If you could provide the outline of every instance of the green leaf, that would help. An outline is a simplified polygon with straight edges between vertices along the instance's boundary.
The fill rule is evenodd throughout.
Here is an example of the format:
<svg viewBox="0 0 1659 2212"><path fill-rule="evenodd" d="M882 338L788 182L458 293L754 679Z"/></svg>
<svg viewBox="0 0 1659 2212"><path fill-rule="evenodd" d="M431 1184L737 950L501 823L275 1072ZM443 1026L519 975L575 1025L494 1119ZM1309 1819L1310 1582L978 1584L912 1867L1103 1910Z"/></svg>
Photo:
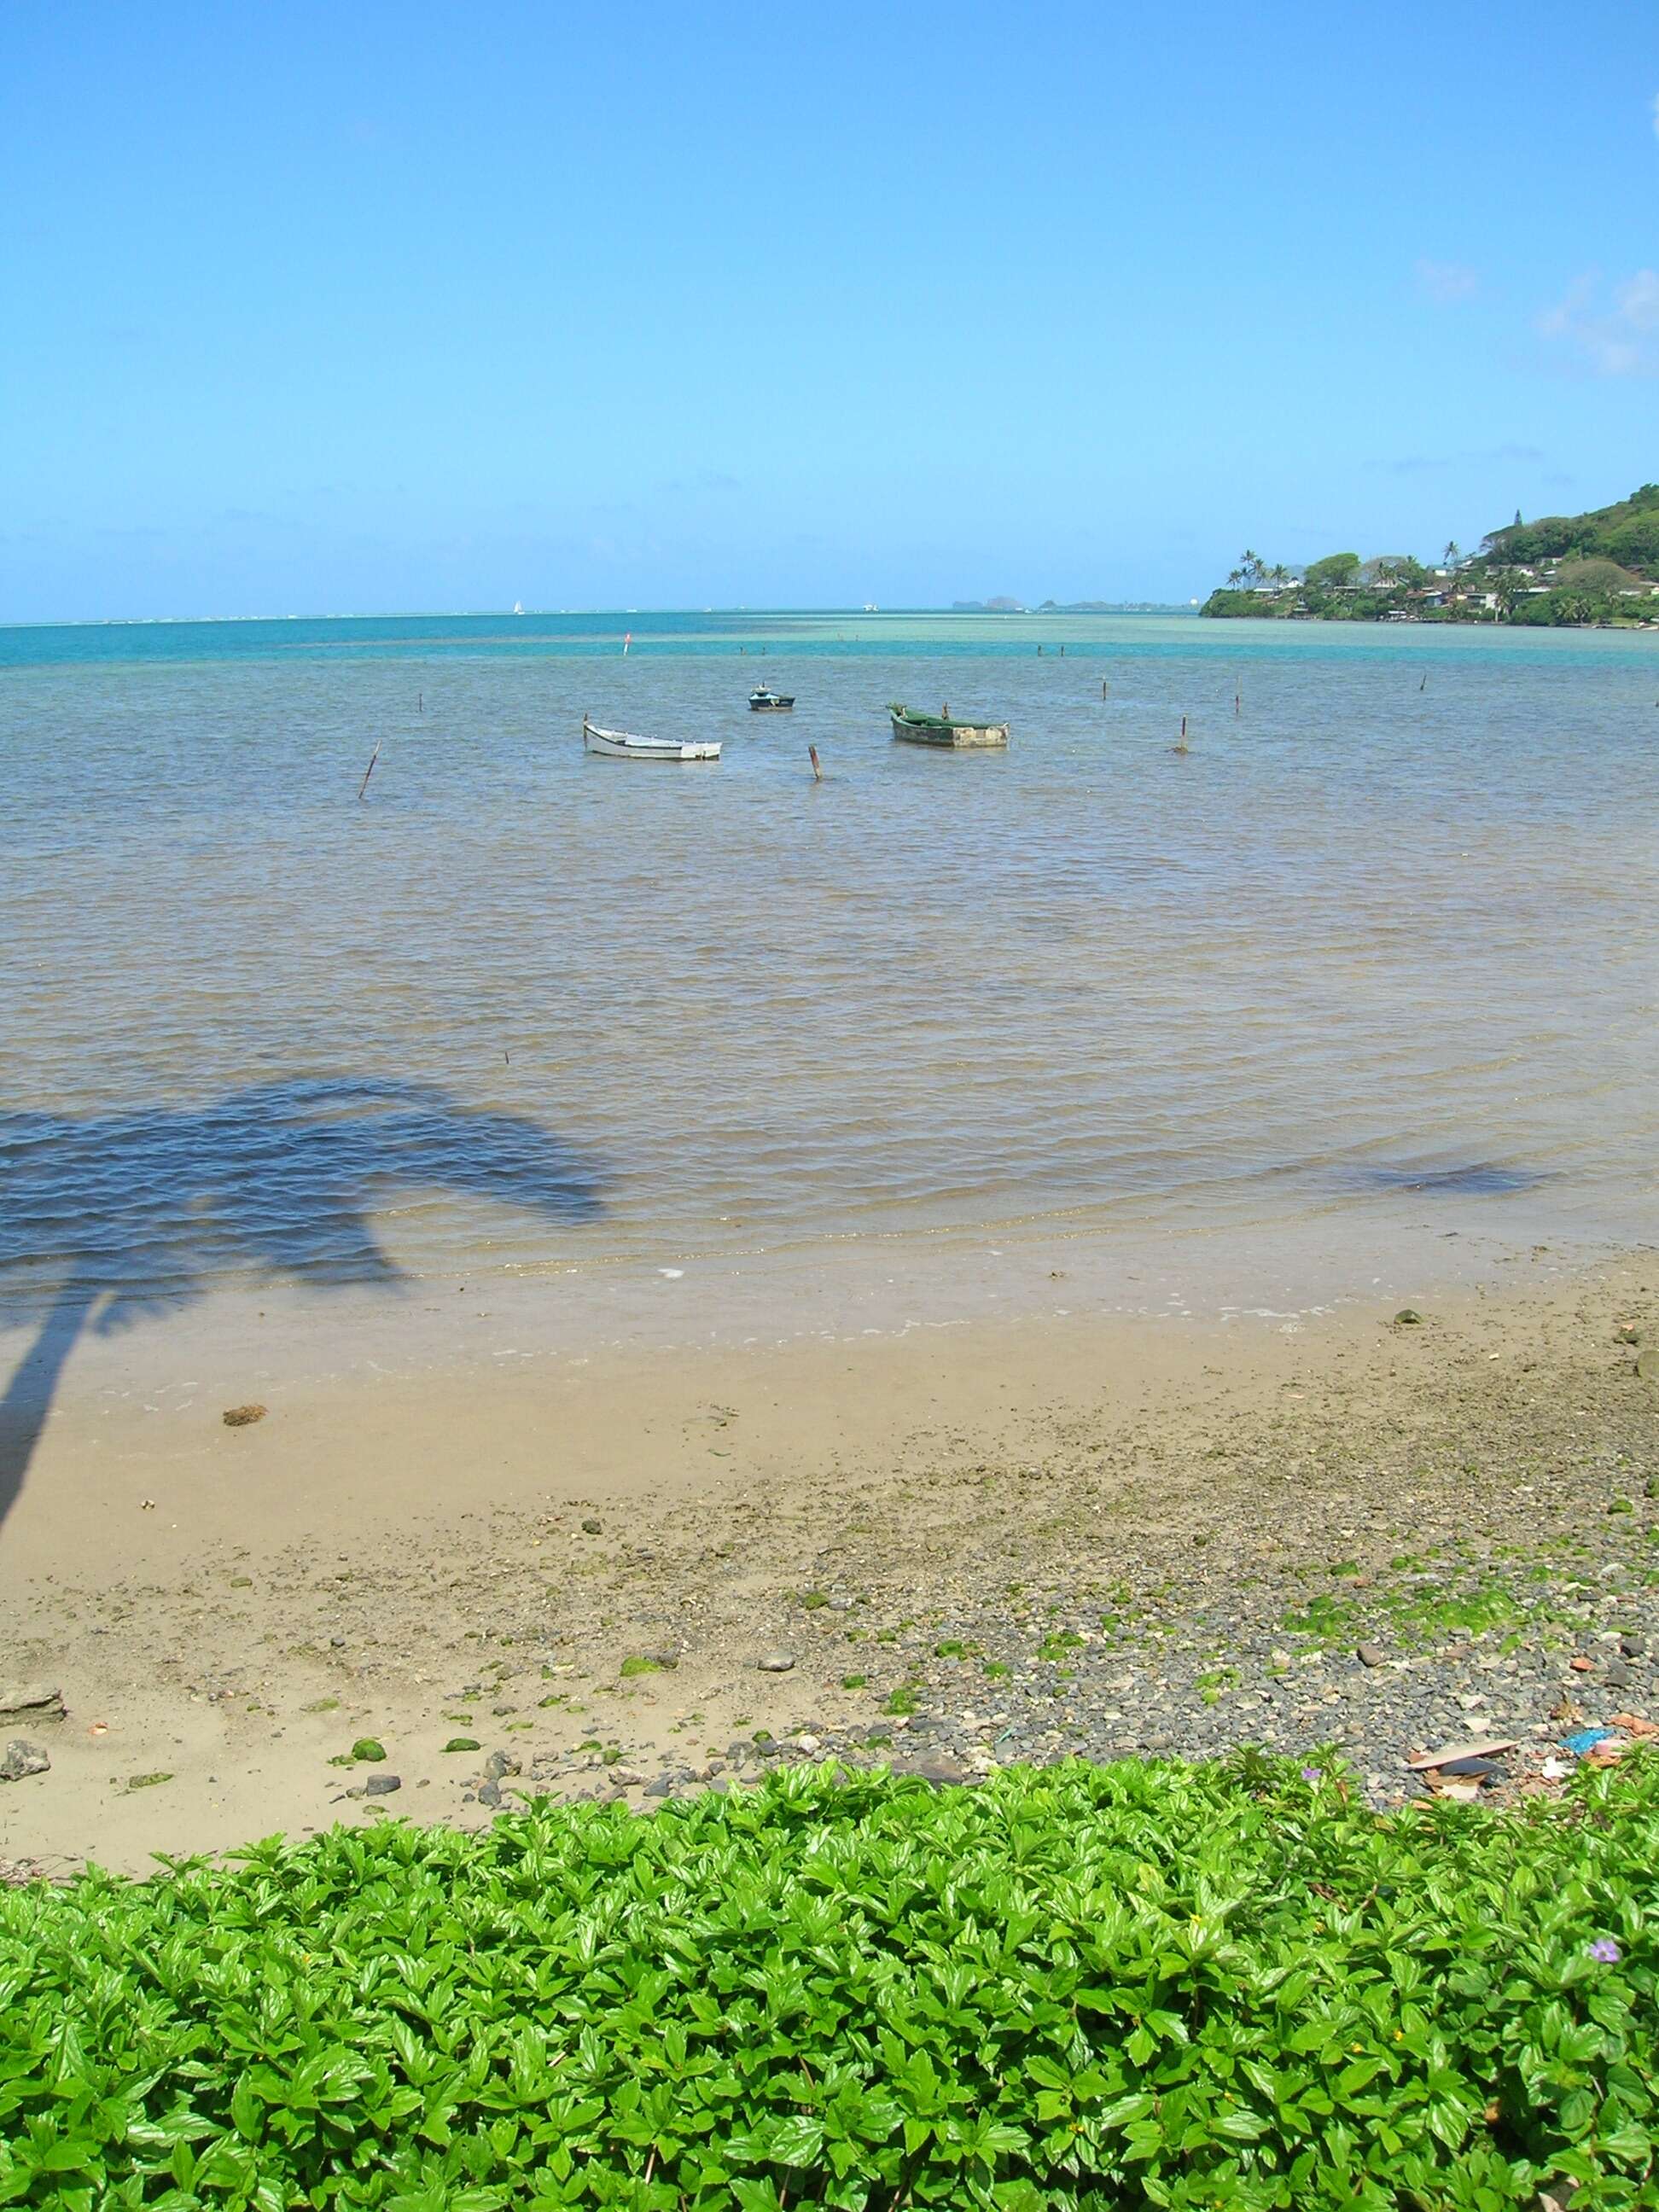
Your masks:
<svg viewBox="0 0 1659 2212"><path fill-rule="evenodd" d="M805 2115L793 2115L777 2121L770 2132L769 2155L778 2163L797 2167L810 2166L817 2158L824 2142L824 2130L820 2122Z"/></svg>

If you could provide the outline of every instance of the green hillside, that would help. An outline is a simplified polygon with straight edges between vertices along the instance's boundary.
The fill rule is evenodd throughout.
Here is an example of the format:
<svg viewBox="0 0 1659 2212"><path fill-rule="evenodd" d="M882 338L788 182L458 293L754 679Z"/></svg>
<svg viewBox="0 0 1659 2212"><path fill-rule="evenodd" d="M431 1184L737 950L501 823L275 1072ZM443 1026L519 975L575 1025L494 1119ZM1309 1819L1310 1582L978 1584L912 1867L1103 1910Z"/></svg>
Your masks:
<svg viewBox="0 0 1659 2212"><path fill-rule="evenodd" d="M1487 535L1472 556L1449 542L1437 562L1395 554L1363 561L1353 552L1334 553L1294 570L1249 551L1200 611L1210 617L1291 619L1505 623L1532 626L1647 627L1659 625L1659 484L1648 483L1612 505L1578 514L1516 521Z"/></svg>
<svg viewBox="0 0 1659 2212"><path fill-rule="evenodd" d="M1481 557L1509 566L1577 558L1610 561L1644 579L1659 580L1659 484L1649 483L1613 505L1573 516L1545 517L1531 523L1516 523L1490 534L1482 543Z"/></svg>

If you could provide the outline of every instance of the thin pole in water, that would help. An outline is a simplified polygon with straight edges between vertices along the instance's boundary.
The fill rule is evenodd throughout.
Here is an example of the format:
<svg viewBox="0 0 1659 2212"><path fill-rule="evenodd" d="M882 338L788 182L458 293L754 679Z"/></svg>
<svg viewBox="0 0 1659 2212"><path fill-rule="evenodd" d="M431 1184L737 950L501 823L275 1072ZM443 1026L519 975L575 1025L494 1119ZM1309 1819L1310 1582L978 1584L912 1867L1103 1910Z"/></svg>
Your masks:
<svg viewBox="0 0 1659 2212"><path fill-rule="evenodd" d="M378 740L360 787L358 796L360 801L363 799L368 781L373 773L380 749L380 744Z"/></svg>
<svg viewBox="0 0 1659 2212"><path fill-rule="evenodd" d="M1427 671L1425 670L1419 684L1419 694L1425 690Z"/></svg>
<svg viewBox="0 0 1659 2212"><path fill-rule="evenodd" d="M1109 688L1107 680L1103 678L1101 682L1101 696L1103 701L1108 696Z"/></svg>
<svg viewBox="0 0 1659 2212"><path fill-rule="evenodd" d="M1236 689L1235 700L1235 713L1237 717L1242 714L1242 681Z"/></svg>
<svg viewBox="0 0 1659 2212"><path fill-rule="evenodd" d="M423 692L419 692L417 696L417 711L423 714Z"/></svg>
<svg viewBox="0 0 1659 2212"><path fill-rule="evenodd" d="M809 745L809 755L812 767L815 782L821 782L823 779L823 772L815 745Z"/></svg>
<svg viewBox="0 0 1659 2212"><path fill-rule="evenodd" d="M1184 714L1182 718L1180 737L1178 742L1172 749L1176 753L1185 754L1189 750L1188 740L1188 717Z"/></svg>

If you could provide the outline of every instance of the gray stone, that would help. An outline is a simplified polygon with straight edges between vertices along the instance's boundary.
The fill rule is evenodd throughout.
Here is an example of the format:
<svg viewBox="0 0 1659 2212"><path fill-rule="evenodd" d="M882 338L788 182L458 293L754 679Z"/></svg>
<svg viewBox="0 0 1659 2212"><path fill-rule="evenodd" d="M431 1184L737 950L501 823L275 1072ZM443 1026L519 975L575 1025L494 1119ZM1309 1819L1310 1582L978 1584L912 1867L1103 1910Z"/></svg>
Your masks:
<svg viewBox="0 0 1659 2212"><path fill-rule="evenodd" d="M655 1799L665 1799L672 1796L675 1785L672 1776L663 1774L647 1784L642 1793L645 1797Z"/></svg>
<svg viewBox="0 0 1659 2212"><path fill-rule="evenodd" d="M1637 1659L1644 1656L1646 1650L1645 1641L1640 1635L1626 1633L1620 1638L1620 1650L1626 1659Z"/></svg>
<svg viewBox="0 0 1659 2212"><path fill-rule="evenodd" d="M1602 1679L1607 1686L1616 1689L1622 1689L1629 1686L1632 1679L1629 1668L1621 1660L1614 1660L1605 1668Z"/></svg>
<svg viewBox="0 0 1659 2212"><path fill-rule="evenodd" d="M969 1780L967 1770L955 1759L938 1753L930 1753L907 1764L905 1771L939 1786L960 1786Z"/></svg>
<svg viewBox="0 0 1659 2212"><path fill-rule="evenodd" d="M1369 1668L1375 1668L1386 1664L1386 1656L1381 1647L1374 1644L1365 1643L1358 1646L1356 1656L1363 1665Z"/></svg>
<svg viewBox="0 0 1659 2212"><path fill-rule="evenodd" d="M757 1662L759 1671L779 1674L792 1671L796 1663L793 1655L787 1652L777 1651L763 1655Z"/></svg>
<svg viewBox="0 0 1659 2212"><path fill-rule="evenodd" d="M602 1533L602 1523L596 1518L590 1517L584 1520L581 1524L583 1533L597 1535Z"/></svg>
<svg viewBox="0 0 1659 2212"><path fill-rule="evenodd" d="M505 1776L516 1775L521 1771L520 1764L505 1751L498 1750L490 1753L485 1761L484 1772L488 1781L497 1781Z"/></svg>
<svg viewBox="0 0 1659 2212"><path fill-rule="evenodd" d="M369 1777L364 1786L364 1796L371 1797L392 1795L402 1788L401 1778L394 1774L378 1774Z"/></svg>
<svg viewBox="0 0 1659 2212"><path fill-rule="evenodd" d="M12 1740L3 1759L0 1760L0 1781L13 1781L43 1773L50 1770L51 1761L45 1750L21 1739Z"/></svg>
<svg viewBox="0 0 1659 2212"><path fill-rule="evenodd" d="M38 1683L0 1686L0 1717L26 1717L31 1720L61 1719L65 1712L61 1691L56 1686Z"/></svg>
<svg viewBox="0 0 1659 2212"><path fill-rule="evenodd" d="M477 1802L491 1808L499 1808L503 1801L498 1782L493 1779L488 1779L481 1784L477 1793Z"/></svg>

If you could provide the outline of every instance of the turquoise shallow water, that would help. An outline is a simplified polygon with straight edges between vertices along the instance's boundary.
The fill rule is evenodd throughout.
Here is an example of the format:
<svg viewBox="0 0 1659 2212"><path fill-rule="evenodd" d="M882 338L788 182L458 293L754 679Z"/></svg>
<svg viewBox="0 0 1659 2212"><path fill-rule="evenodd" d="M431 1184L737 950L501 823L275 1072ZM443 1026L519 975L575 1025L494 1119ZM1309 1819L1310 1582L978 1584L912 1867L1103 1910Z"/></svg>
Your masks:
<svg viewBox="0 0 1659 2212"><path fill-rule="evenodd" d="M1319 1218L1354 1238L1403 1191L1465 1218L1559 1218L1608 1238L1650 1233L1659 1071L1652 916L1659 908L1659 637L1208 623L1181 616L988 617L617 614L0 629L0 1301L19 1316L71 1291L139 1307L204 1285L544 1269L995 1225L1224 1226ZM1006 756L942 756L891 744L884 705L892 697L1011 720ZM717 769L645 769L582 757L582 712L605 723L725 742ZM799 698L790 718L750 717L745 692L759 678Z"/></svg>

